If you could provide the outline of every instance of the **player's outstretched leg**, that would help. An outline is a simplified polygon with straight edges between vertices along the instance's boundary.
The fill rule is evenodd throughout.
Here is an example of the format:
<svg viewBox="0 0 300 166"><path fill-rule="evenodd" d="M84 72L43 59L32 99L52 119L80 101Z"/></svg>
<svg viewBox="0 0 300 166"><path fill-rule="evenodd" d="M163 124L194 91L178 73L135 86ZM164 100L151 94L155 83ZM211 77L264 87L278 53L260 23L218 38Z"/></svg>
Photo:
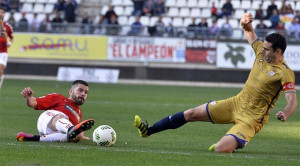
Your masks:
<svg viewBox="0 0 300 166"><path fill-rule="evenodd" d="M33 135L22 132L18 133L16 138L17 140L22 142L27 141L39 141L40 140L40 136L38 135Z"/></svg>
<svg viewBox="0 0 300 166"><path fill-rule="evenodd" d="M77 141L77 139L76 139L79 134L84 131L91 129L95 122L94 119L89 119L87 120L86 120L76 125L69 128L68 131L67 135L68 141L73 142L73 141Z"/></svg>
<svg viewBox="0 0 300 166"><path fill-rule="evenodd" d="M137 115L135 115L135 117L134 124L136 128L137 126L140 136L144 138L147 137L148 137L147 132L148 127L148 123L146 121L146 123L142 121L140 117Z"/></svg>

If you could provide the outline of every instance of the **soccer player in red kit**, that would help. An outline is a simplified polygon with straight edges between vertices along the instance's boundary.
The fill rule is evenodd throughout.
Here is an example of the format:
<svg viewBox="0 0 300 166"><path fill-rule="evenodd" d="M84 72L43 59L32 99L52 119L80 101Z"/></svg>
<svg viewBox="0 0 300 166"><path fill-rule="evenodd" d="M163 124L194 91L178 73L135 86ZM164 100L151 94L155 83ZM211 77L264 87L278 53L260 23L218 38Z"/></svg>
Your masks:
<svg viewBox="0 0 300 166"><path fill-rule="evenodd" d="M47 110L40 115L37 123L37 127L40 135L33 135L21 132L17 134L17 141L29 141L52 142L77 142L80 140L84 139L88 140L89 138L84 136L84 131L90 129L94 124L94 119L89 119L81 122L82 116L82 112L79 106L83 104L87 98L88 90L88 85L85 81L81 80L77 80L72 83L72 87L69 91L69 98L65 97L60 94L53 93L48 95L37 98L34 97L34 91L29 87L24 88L21 93L23 97L27 99L27 105L37 110Z"/></svg>
<svg viewBox="0 0 300 166"><path fill-rule="evenodd" d="M12 44L13 40L13 29L11 25L10 24L3 21L5 14L5 9L2 7L0 7L0 91L1 89L4 78L4 71L6 67L7 63L8 56L7 52L7 48ZM9 40L11 41L7 41L7 38L11 39Z"/></svg>

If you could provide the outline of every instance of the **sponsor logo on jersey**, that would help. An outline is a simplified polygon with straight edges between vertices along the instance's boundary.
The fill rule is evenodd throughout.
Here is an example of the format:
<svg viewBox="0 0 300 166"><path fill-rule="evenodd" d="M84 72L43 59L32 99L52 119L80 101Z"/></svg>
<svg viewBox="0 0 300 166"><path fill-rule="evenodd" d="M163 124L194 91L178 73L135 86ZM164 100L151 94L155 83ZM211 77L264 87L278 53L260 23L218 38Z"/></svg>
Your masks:
<svg viewBox="0 0 300 166"><path fill-rule="evenodd" d="M65 107L66 109L73 113L73 115L78 119L76 120L80 121L80 118L77 112L70 106L66 104Z"/></svg>
<svg viewBox="0 0 300 166"><path fill-rule="evenodd" d="M263 62L263 59L260 59L259 62Z"/></svg>
<svg viewBox="0 0 300 166"><path fill-rule="evenodd" d="M270 71L269 75L272 76L275 74L273 71Z"/></svg>
<svg viewBox="0 0 300 166"><path fill-rule="evenodd" d="M211 104L212 105L216 105L216 101L212 101Z"/></svg>
<svg viewBox="0 0 300 166"><path fill-rule="evenodd" d="M243 138L246 139L245 135L239 132L237 134Z"/></svg>

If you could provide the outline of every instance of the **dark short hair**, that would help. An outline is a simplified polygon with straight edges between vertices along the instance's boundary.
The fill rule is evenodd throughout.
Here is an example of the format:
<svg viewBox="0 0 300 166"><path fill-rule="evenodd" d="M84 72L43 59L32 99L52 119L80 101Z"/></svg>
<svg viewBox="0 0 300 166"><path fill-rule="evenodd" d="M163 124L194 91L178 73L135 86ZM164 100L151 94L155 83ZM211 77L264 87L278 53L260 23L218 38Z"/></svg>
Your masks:
<svg viewBox="0 0 300 166"><path fill-rule="evenodd" d="M88 83L86 81L82 80L75 80L72 84L72 86L79 84L84 84L82 85L88 86Z"/></svg>
<svg viewBox="0 0 300 166"><path fill-rule="evenodd" d="M6 8L4 6L0 6L0 10L2 10L6 11Z"/></svg>
<svg viewBox="0 0 300 166"><path fill-rule="evenodd" d="M280 50L281 48L283 54L286 49L287 45L287 43L285 37L280 34L276 33L272 33L268 35L265 38L266 41L272 44L272 46L271 46L273 50L274 51L279 48Z"/></svg>

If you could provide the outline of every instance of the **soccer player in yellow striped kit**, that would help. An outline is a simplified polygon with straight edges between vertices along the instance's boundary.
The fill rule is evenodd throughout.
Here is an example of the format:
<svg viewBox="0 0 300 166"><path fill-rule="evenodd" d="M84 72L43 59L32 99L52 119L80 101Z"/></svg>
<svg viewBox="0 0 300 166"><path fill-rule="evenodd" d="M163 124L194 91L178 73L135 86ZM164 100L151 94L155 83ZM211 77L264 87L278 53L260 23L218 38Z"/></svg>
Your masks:
<svg viewBox="0 0 300 166"><path fill-rule="evenodd" d="M268 120L269 115L281 93L284 92L287 104L284 110L280 111L276 114L276 118L283 122L293 114L297 106L297 100L295 88L295 79L293 71L287 65L283 55L287 45L284 37L277 33L273 33L266 36L264 42L258 40L258 38L252 27L253 16L249 13L242 15L240 22L248 41L252 46L256 56L253 66L244 87L240 93L233 97L223 100L209 102L194 108L189 109L164 118L149 127L147 123L143 122L140 117L136 114L134 124L138 129L140 134L143 138L167 129L175 129L183 125L188 122L201 121L210 121L217 124L223 124L234 123L233 127L214 145L209 149L219 153L232 153L235 149L242 148L251 140L254 135L260 131L263 126Z"/></svg>

